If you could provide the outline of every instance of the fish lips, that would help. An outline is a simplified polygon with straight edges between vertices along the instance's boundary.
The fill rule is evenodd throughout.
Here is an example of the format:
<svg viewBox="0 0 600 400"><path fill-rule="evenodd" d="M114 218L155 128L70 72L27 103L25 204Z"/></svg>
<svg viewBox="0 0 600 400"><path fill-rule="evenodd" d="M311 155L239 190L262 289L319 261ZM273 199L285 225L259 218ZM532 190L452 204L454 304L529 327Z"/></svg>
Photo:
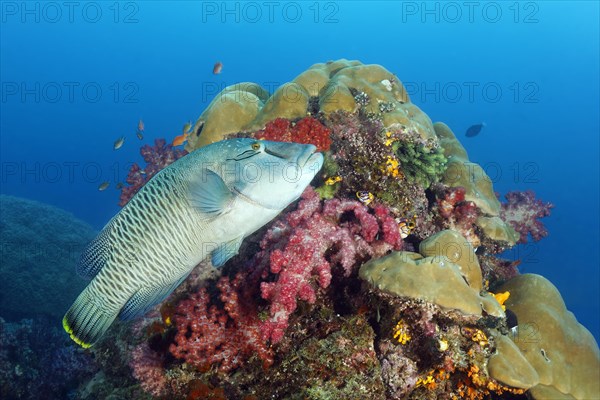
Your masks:
<svg viewBox="0 0 600 400"><path fill-rule="evenodd" d="M311 173L311 181L321 168L322 168L324 160L323 154L316 151L316 146L312 145L307 145L305 150L298 156L297 161L298 166L302 169L303 173Z"/></svg>

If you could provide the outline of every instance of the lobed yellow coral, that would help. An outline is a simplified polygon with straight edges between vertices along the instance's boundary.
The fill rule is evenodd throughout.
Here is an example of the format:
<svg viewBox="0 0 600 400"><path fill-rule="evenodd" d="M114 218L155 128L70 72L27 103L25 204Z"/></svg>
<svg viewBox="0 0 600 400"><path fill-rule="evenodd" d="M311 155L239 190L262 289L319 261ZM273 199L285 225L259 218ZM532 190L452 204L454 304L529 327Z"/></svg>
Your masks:
<svg viewBox="0 0 600 400"><path fill-rule="evenodd" d="M486 334L482 331L480 329L476 329L474 333L472 334L471 339L473 341L478 343L482 347L487 345L488 343L488 338Z"/></svg>
<svg viewBox="0 0 600 400"><path fill-rule="evenodd" d="M410 335L408 327L404 320L400 320L394 329L394 333L393 338L397 340L400 344L404 345L408 343L411 339L411 335Z"/></svg>

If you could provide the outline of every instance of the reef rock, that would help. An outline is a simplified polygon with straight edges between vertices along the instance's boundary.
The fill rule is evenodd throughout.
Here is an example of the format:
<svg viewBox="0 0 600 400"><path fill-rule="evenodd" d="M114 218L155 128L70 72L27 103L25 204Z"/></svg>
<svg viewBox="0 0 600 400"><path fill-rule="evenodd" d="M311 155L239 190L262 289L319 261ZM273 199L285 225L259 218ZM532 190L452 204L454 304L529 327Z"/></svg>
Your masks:
<svg viewBox="0 0 600 400"><path fill-rule="evenodd" d="M1 284L0 297L0 315L9 320L17 320L43 315L60 320L65 311L85 286L86 282L75 274L75 266L82 248L97 235L92 227L63 210L38 202L12 196L0 195L0 236L2 240L0 251L0 280Z"/></svg>
<svg viewBox="0 0 600 400"><path fill-rule="evenodd" d="M519 239L519 234L510 226L498 217L501 209L501 205L494 192L492 181L483 169L478 164L470 162L466 151L449 127L443 123L437 121L434 125L435 132L444 151L445 156L448 157L447 169L441 181L450 187L463 187L465 191L465 200L474 202L485 215L477 219L476 224L490 239L508 243L512 247Z"/></svg>

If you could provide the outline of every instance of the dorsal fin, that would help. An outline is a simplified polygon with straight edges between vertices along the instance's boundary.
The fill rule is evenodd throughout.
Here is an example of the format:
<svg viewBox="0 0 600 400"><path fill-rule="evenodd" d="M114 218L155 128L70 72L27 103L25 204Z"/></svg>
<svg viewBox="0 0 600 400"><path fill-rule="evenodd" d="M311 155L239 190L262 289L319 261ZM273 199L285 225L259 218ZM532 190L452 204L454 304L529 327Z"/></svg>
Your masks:
<svg viewBox="0 0 600 400"><path fill-rule="evenodd" d="M92 240L84 249L79 259L76 269L77 274L86 279L92 280L104 266L106 263L111 250L110 235L114 225L114 221L115 217L113 217L102 230L95 239Z"/></svg>

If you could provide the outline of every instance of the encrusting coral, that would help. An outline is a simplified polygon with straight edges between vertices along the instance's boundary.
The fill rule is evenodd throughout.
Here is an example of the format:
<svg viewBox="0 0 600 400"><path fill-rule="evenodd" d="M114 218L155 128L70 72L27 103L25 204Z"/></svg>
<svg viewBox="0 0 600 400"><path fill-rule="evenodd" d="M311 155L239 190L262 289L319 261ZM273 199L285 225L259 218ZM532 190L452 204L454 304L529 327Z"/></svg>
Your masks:
<svg viewBox="0 0 600 400"><path fill-rule="evenodd" d="M438 305L444 309L455 309L467 315L481 315L483 311L495 317L503 317L504 313L498 301L487 293L479 294L483 286L481 270L475 254L469 242L456 232L448 230L439 233L422 242L420 246L421 254L409 252L394 252L382 258L369 261L361 266L359 276L374 288L397 296L426 301Z"/></svg>
<svg viewBox="0 0 600 400"><path fill-rule="evenodd" d="M570 398L581 400L595 398L600 392L600 353L598 345L590 332L578 322L573 314L568 311L558 290L552 283L542 276L534 274L523 274L510 280L500 287L500 291L509 291L511 295L506 302L506 307L516 315L517 323L510 337L539 376L539 384L531 388L530 392L535 399L540 400L560 398ZM523 372L517 371L518 376Z"/></svg>
<svg viewBox="0 0 600 400"><path fill-rule="evenodd" d="M272 398L416 399L427 398L480 399L505 396L524 399L526 390L541 400L546 386L578 397L577 389L552 382L512 337L515 313L523 330L523 312L517 305L523 293L516 284L518 261L497 259L496 255L531 234L536 241L545 234L538 219L548 215L549 205L534 201L533 196L510 194L504 206L498 201L490 179L479 165L472 163L451 129L442 123L434 123L411 101L398 77L380 66L341 60L314 65L270 94L255 83L241 83L227 87L213 100L194 125L185 149L190 152L215 141L236 137L311 143L324 153L324 168L298 200L276 219L244 241L239 253L220 270L222 276L202 280L194 273L162 307L162 320L149 317L138 324L148 332L144 342L136 343L131 367L146 391L172 398L214 398L245 399ZM154 173L185 154L160 141L144 150L146 177L135 166L122 204ZM545 355L561 368L568 362L547 346Z"/></svg>

